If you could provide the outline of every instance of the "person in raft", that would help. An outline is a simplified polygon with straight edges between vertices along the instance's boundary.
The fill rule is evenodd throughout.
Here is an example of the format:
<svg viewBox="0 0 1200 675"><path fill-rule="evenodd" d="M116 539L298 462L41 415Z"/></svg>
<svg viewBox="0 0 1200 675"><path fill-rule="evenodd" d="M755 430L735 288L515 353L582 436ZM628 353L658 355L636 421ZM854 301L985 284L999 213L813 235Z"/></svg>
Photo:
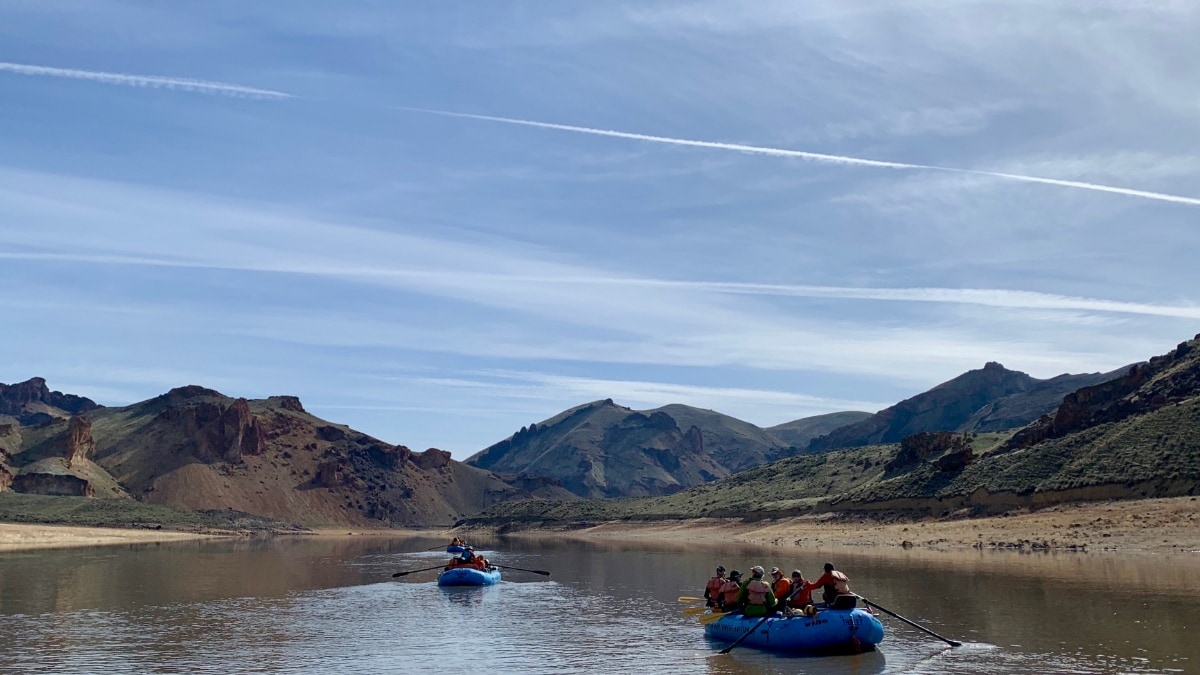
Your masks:
<svg viewBox="0 0 1200 675"><path fill-rule="evenodd" d="M772 593L776 600L775 610L783 610L785 606L792 587L791 582L778 567L772 567L770 574L772 579L771 586Z"/></svg>
<svg viewBox="0 0 1200 675"><path fill-rule="evenodd" d="M490 566L488 559L475 555L473 547L467 545L461 555L451 559L446 568L447 570L458 567L468 567L484 571Z"/></svg>
<svg viewBox="0 0 1200 675"><path fill-rule="evenodd" d="M718 565L715 571L715 575L708 580L703 596L706 601L706 606L713 607L717 605L719 601L719 596L726 581L725 576L725 567Z"/></svg>
<svg viewBox="0 0 1200 675"><path fill-rule="evenodd" d="M800 570L796 569L791 571L791 587L795 592L790 598L786 598L786 607L783 611L788 616L793 616L797 614L802 614L809 616L815 616L815 608L812 604L811 595L811 589L806 588L807 583Z"/></svg>
<svg viewBox="0 0 1200 675"><path fill-rule="evenodd" d="M717 607L724 612L730 612L738 609L738 599L741 592L741 573L737 570L732 570L722 586L718 596L718 600Z"/></svg>
<svg viewBox="0 0 1200 675"><path fill-rule="evenodd" d="M804 588L810 592L818 588L823 588L823 600L828 607L835 609L853 609L856 605L856 597L850 590L848 584L848 577L842 572L835 569L833 563L824 563L824 574L816 580L805 584Z"/></svg>
<svg viewBox="0 0 1200 675"><path fill-rule="evenodd" d="M744 615L748 617L761 617L774 612L776 601L769 584L763 579L765 572L762 566L756 566L751 569L751 579L742 586L738 598L738 603L742 608Z"/></svg>
<svg viewBox="0 0 1200 675"><path fill-rule="evenodd" d="M464 544L463 540L459 537L455 536L450 545L453 546L463 546Z"/></svg>

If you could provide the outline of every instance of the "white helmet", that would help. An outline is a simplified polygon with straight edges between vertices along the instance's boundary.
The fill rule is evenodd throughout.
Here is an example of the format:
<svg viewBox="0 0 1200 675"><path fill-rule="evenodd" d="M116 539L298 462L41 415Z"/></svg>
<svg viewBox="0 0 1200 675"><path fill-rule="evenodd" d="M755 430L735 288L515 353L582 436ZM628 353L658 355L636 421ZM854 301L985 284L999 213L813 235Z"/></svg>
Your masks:
<svg viewBox="0 0 1200 675"><path fill-rule="evenodd" d="M763 576L765 572L763 566L755 566L751 568L752 575L757 576Z"/></svg>

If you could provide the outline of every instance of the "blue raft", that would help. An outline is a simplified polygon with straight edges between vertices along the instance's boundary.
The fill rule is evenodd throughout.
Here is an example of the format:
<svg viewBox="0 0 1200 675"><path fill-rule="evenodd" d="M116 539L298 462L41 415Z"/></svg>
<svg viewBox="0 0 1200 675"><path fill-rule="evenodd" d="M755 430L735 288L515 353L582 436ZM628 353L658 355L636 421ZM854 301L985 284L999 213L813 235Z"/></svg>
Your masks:
<svg viewBox="0 0 1200 675"><path fill-rule="evenodd" d="M458 545L449 545L445 548L447 553L461 553L465 550L464 546Z"/></svg>
<svg viewBox="0 0 1200 675"><path fill-rule="evenodd" d="M441 572L437 578L437 585L442 586L484 586L496 584L501 579L501 571L495 567L490 567L485 571L469 567L457 567Z"/></svg>
<svg viewBox="0 0 1200 675"><path fill-rule="evenodd" d="M747 636L740 644L766 650L794 652L854 653L873 650L884 638L884 627L877 617L863 609L819 609L815 617L799 616L786 618L778 614L762 623L754 633ZM738 612L705 625L706 638L731 643L739 639L762 621L762 617L746 617Z"/></svg>

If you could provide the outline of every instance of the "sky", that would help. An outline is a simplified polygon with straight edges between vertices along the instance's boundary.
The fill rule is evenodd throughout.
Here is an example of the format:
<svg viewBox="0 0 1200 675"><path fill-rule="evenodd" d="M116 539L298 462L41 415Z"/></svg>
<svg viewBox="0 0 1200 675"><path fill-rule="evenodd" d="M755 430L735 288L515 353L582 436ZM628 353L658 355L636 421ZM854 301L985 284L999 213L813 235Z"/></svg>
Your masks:
<svg viewBox="0 0 1200 675"><path fill-rule="evenodd" d="M838 410L876 411L993 360L1036 377L1111 370L1164 353L1200 331L1200 3L1189 0L1015 0L588 2L479 0L452 3L6 0L0 4L0 383L45 377L50 388L121 406L193 383L245 398L296 394L309 412L414 450L438 447L461 459L572 406L606 398L639 411L678 402L721 412L764 427Z"/></svg>

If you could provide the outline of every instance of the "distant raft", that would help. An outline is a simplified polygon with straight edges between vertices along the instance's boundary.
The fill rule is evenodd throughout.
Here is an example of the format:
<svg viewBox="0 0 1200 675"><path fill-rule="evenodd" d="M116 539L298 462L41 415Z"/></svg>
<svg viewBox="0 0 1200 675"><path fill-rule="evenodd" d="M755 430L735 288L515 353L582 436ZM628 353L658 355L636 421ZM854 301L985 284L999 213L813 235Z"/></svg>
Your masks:
<svg viewBox="0 0 1200 675"><path fill-rule="evenodd" d="M786 618L778 614L768 619L742 641L739 645L774 651L828 653L854 653L873 650L884 638L884 628L878 618L865 609L819 609L815 617L799 616ZM716 641L731 643L739 639L762 621L762 617L747 617L737 612L705 625L705 636Z"/></svg>
<svg viewBox="0 0 1200 675"><path fill-rule="evenodd" d="M484 571L470 567L457 567L446 570L440 573L437 578L437 585L442 586L482 586L493 585L500 581L501 573L499 569L493 566Z"/></svg>
<svg viewBox="0 0 1200 675"><path fill-rule="evenodd" d="M464 546L458 545L449 545L445 548L447 553L461 553L465 550Z"/></svg>

